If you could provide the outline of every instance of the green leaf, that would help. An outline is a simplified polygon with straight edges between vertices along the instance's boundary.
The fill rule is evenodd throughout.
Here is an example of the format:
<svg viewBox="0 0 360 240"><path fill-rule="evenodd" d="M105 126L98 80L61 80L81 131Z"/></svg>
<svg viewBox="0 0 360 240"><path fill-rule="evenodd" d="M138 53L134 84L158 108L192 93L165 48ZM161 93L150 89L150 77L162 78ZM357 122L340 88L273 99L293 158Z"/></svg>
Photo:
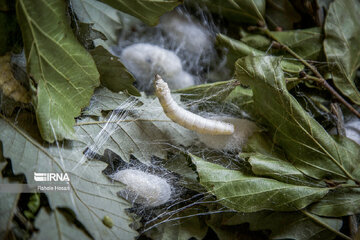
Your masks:
<svg viewBox="0 0 360 240"><path fill-rule="evenodd" d="M326 196L318 202L312 205L309 209L310 212L320 216L333 217L339 217L356 214L360 213L360 189L338 189L331 192Z"/></svg>
<svg viewBox="0 0 360 240"><path fill-rule="evenodd" d="M243 149L244 153L240 153L240 155L245 155L249 153L251 154L255 153L264 155L266 156L284 159L286 158L284 153L283 150L274 144L271 139L266 133L267 132L257 132L259 133L254 133L248 140L248 141Z"/></svg>
<svg viewBox="0 0 360 240"><path fill-rule="evenodd" d="M125 209L131 207L126 201L118 197L117 193L123 186L119 183L112 183L101 171L106 167L106 163L95 161L86 161L83 152L87 146L78 142L63 142L60 147L55 144L44 144L40 137L36 135L36 128L29 117L23 114L19 114L16 125L10 120L0 115L0 140L2 143L4 151L4 157L11 159L12 167L15 174L24 173L28 184L39 184L34 179L34 172L47 173L67 173L70 179L69 185L70 191L51 193L46 193L51 208L54 209L58 207L70 209L76 215L76 219L81 222L94 239L114 239L120 236L125 239L129 239L133 238L138 234L128 226L132 223L132 219L126 215ZM102 220L104 216L112 217L114 224L113 228L109 228L103 224ZM90 138L85 140L90 142Z"/></svg>
<svg viewBox="0 0 360 240"><path fill-rule="evenodd" d="M236 86L231 93L227 96L225 100L226 102L230 102L242 107L246 106L250 106L253 102L252 97L252 91L250 88L246 88L242 86Z"/></svg>
<svg viewBox="0 0 360 240"><path fill-rule="evenodd" d="M221 34L217 34L216 39L216 44L220 46L224 46L228 48L229 52L227 56L228 58L228 62L233 63L239 58L242 57L250 55L253 56L265 55L265 52L255 49L240 41L231 38L225 35Z"/></svg>
<svg viewBox="0 0 360 240"><path fill-rule="evenodd" d="M94 93L93 97L92 97L90 105L83 111L83 115L93 116L97 116L98 117L102 116L102 112L107 112L112 111L118 107L127 100L130 96L126 93L117 93L113 92L106 88L97 88ZM135 99L132 100L136 101Z"/></svg>
<svg viewBox="0 0 360 240"><path fill-rule="evenodd" d="M56 239L60 240L67 239L71 240L75 237L78 239L91 239L83 230L79 228L73 223L67 220L63 213L56 209L51 212L47 213L43 207L36 218L35 223L35 227L40 230L34 234L34 239Z"/></svg>
<svg viewBox="0 0 360 240"><path fill-rule="evenodd" d="M112 45L118 45L118 36L121 29L125 27L123 24L129 16L103 3L96 0L71 0L72 8L80 22L92 25L93 29L100 32L104 34L107 40L98 39L94 40L95 46L101 45L110 51Z"/></svg>
<svg viewBox="0 0 360 240"><path fill-rule="evenodd" d="M286 45L300 56L305 59L310 60L320 60L322 52L322 44L323 36L321 32L321 28L314 27L316 28L312 28L287 31L278 32L274 31L270 34L281 43ZM293 57L285 52L283 54Z"/></svg>
<svg viewBox="0 0 360 240"><path fill-rule="evenodd" d="M291 211L301 209L312 203L317 201L327 194L328 189L324 188L301 186L294 185L281 182L272 179L253 176L237 171L227 169L219 165L207 162L197 157L192 155L192 160L196 167L200 179L200 183L211 193L215 195L221 204L232 209L242 212L256 212L262 210Z"/></svg>
<svg viewBox="0 0 360 240"><path fill-rule="evenodd" d="M33 83L37 93L33 100L35 106L37 119L40 132L44 140L52 142L66 138L74 138L74 133L73 126L75 122L74 118L80 114L81 108L88 104L95 87L99 85L99 74L93 61L90 54L82 47L73 34L68 22L66 15L66 7L65 2L61 0L37 1L35 5L32 0L19 0L17 3L17 13L20 26L22 31L27 62L28 73L36 83Z"/></svg>
<svg viewBox="0 0 360 240"><path fill-rule="evenodd" d="M40 194L38 193L32 193L27 204L27 208L29 208L23 212L25 216L29 219L34 219L36 213L40 207Z"/></svg>
<svg viewBox="0 0 360 240"><path fill-rule="evenodd" d="M267 32L272 36L272 38L285 45L286 45L300 56L305 59L310 60L322 60L323 50L322 39L323 41L323 35L320 28L314 27L315 28L301 29L292 30L284 31L271 31ZM285 56L290 58L294 57L284 50L273 48L271 44L271 40L263 35L255 34L251 34L244 32L245 36L240 40L247 45L254 48L264 51L268 50L272 54L279 56Z"/></svg>
<svg viewBox="0 0 360 240"><path fill-rule="evenodd" d="M261 51L251 47L240 41L233 39L222 34L218 34L216 38L217 44L218 45L227 47L229 51L227 57L228 64L232 67L236 60L242 57L249 56L262 56L266 55L266 52ZM298 73L304 69L304 65L285 60L281 60L281 66L284 71L292 73Z"/></svg>
<svg viewBox="0 0 360 240"><path fill-rule="evenodd" d="M267 21L268 25L272 26L273 28L280 27L284 30L286 30L293 29L294 23L300 22L301 18L301 17L297 11L295 10L290 1L286 0L266 0L266 13L265 17Z"/></svg>
<svg viewBox="0 0 360 240"><path fill-rule="evenodd" d="M294 51L300 56L305 59L310 60L322 60L323 53L322 46L323 35L320 28L314 27L315 28L301 29L292 30L284 31L269 31L268 33L272 38L281 43L287 46ZM289 58L294 58L287 51L275 48L271 44L271 40L263 35L257 34L251 34L244 32L243 35L246 35L240 40L250 47L258 49L262 51L268 51L272 54L279 56L285 56Z"/></svg>
<svg viewBox="0 0 360 240"><path fill-rule="evenodd" d="M138 18L148 25L155 25L159 22L159 17L168 12L172 10L177 6L183 2L182 0L100 0L103 2L121 11L131 15Z"/></svg>
<svg viewBox="0 0 360 240"><path fill-rule="evenodd" d="M237 225L249 222L251 231L266 230L271 230L270 239L294 239L298 240L333 239L336 235L332 231L316 223L310 218L300 212L280 212L260 211L262 212L247 214L237 214L228 218L224 218L223 223L225 225ZM316 217L316 219L326 224L336 230L340 230L342 223L341 219L326 218L320 217Z"/></svg>
<svg viewBox="0 0 360 240"><path fill-rule="evenodd" d="M282 182L287 183L299 185L305 185L317 187L326 187L325 184L316 183L315 181L312 181L297 169L290 163L286 161L277 158L264 155L257 153L250 156L248 160L252 168L253 173L260 176L264 176L272 178Z"/></svg>
<svg viewBox="0 0 360 240"><path fill-rule="evenodd" d="M265 0L221 0L198 0L198 2L204 3L210 10L217 13L232 22L239 23L265 24L264 16L265 12Z"/></svg>
<svg viewBox="0 0 360 240"><path fill-rule="evenodd" d="M140 96L140 94L137 89L132 85L135 80L132 74L128 72L124 65L122 64L118 58L109 53L106 49L99 45L98 47L90 51L91 55L92 55L97 67L100 74L100 80L103 85L114 92L125 91L133 95Z"/></svg>
<svg viewBox="0 0 360 240"><path fill-rule="evenodd" d="M76 28L75 33L77 38L82 45L87 49L92 49L95 47L94 44L94 40L105 40L107 39L105 35L102 33L94 29L93 28L93 24L90 24L79 22L76 24Z"/></svg>
<svg viewBox="0 0 360 240"><path fill-rule="evenodd" d="M242 30L240 33L241 37L241 42L242 42L251 47L259 50L264 51L268 50L270 46L272 41L267 37L263 35L258 34L254 34L246 32L247 31Z"/></svg>
<svg viewBox="0 0 360 240"><path fill-rule="evenodd" d="M102 110L108 111L117 109L123 111L122 117L110 117L110 123L107 123L109 119L105 117L99 117L98 121L90 117L83 118L76 123L76 129L79 136L87 136L81 141L91 144L97 148L101 155L105 149L109 149L116 153L125 160L129 160L131 154L141 161L145 162L149 162L152 156L157 156L161 158L166 158L167 151L170 150L172 145L179 146L189 146L194 143L195 135L192 131L186 129L171 121L165 114L158 100L153 98L142 97L137 100L133 98L128 99L126 94L122 93L117 94L105 89L98 89L94 95L91 108L96 109L95 113L99 113ZM109 127L104 131L115 131L106 142L101 141L97 136L105 126ZM178 96L174 95L177 102ZM88 113L94 112L91 109Z"/></svg>
<svg viewBox="0 0 360 240"><path fill-rule="evenodd" d="M253 107L252 91L251 88L247 88L240 85L235 87L233 91L225 98L224 102L227 103L232 104L236 106L247 113L253 118L256 118L257 113Z"/></svg>
<svg viewBox="0 0 360 240"><path fill-rule="evenodd" d="M177 90L173 91L176 93L180 93L182 94L182 98L188 100L196 100L205 99L208 101L217 101L221 102L225 100L237 86L238 82L235 80L231 80L227 81L221 81L213 83L202 84L189 87L184 89Z"/></svg>
<svg viewBox="0 0 360 240"><path fill-rule="evenodd" d="M291 94L287 91L283 72L280 67L280 58L270 57L247 57L237 61L236 66L236 74L237 78L252 87L255 107L262 116L267 120L272 132L275 143L282 147L288 158L295 167L307 175L313 178L322 179L329 177L333 179L354 179L360 177L355 171L360 160L354 151L354 147L344 146L336 142L317 121L312 118L301 106Z"/></svg>
<svg viewBox="0 0 360 240"><path fill-rule="evenodd" d="M360 93L356 86L354 81L356 74L356 72L360 65L360 19L358 15L360 11L360 2L356 0L335 0L330 6L326 19L324 29L325 33L324 48L327 59L332 69L333 80L335 85L341 92L355 103L360 105Z"/></svg>

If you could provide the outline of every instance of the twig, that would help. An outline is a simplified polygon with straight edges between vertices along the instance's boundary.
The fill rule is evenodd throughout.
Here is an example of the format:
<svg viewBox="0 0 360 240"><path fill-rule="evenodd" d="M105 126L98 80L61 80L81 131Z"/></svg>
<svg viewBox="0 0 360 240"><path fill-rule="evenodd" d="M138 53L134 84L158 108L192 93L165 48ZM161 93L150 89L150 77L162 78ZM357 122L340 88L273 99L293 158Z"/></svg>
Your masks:
<svg viewBox="0 0 360 240"><path fill-rule="evenodd" d="M338 100L343 104L353 113L359 118L360 118L360 113L347 102L338 92L334 90L331 85L329 85L325 79L318 73L320 76L321 77L316 77L308 75L305 76L306 79L313 80L317 82L317 83L325 88ZM317 72L316 68L314 68L316 72ZM309 65L311 66L310 63ZM314 73L315 75L315 72Z"/></svg>
<svg viewBox="0 0 360 240"><path fill-rule="evenodd" d="M343 239L352 240L351 238L340 232L333 228L327 224L318 219L317 217L310 213L305 210L300 210L302 213L311 219L318 224L322 226L331 231L337 235L343 238Z"/></svg>
<svg viewBox="0 0 360 240"><path fill-rule="evenodd" d="M298 60L312 71L316 77L314 77L307 75L307 78L315 81L320 85L327 89L335 98L343 104L353 113L359 118L360 118L360 113L353 107L330 85L328 83L324 78L318 71L317 68L305 60L286 45L281 43L267 28L258 28L269 37L274 40L276 44L280 47L285 50L294 57L298 59Z"/></svg>
<svg viewBox="0 0 360 240"><path fill-rule="evenodd" d="M357 234L358 228L357 218L356 215L350 215L349 217L348 215L349 225L349 230L350 234L353 239L357 239L355 238Z"/></svg>
<svg viewBox="0 0 360 240"><path fill-rule="evenodd" d="M344 119L341 108L340 107L339 103L331 103L331 111L333 112L337 119L336 122L336 126L338 135L347 137L346 136L346 131L344 125Z"/></svg>

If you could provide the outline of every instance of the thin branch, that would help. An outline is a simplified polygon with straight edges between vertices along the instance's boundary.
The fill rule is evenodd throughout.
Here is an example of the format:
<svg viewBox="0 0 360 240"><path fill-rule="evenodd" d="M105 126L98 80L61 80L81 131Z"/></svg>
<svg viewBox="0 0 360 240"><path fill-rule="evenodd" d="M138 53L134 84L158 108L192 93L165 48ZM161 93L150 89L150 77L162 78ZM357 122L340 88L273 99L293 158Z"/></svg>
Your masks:
<svg viewBox="0 0 360 240"><path fill-rule="evenodd" d="M336 126L338 135L347 137L346 136L346 130L344 124L344 119L342 111L340 107L339 103L331 103L331 111L335 114L337 119L336 122Z"/></svg>
<svg viewBox="0 0 360 240"><path fill-rule="evenodd" d="M305 78L310 80L314 80L315 81L325 88L337 99L343 104L353 113L359 118L360 118L360 113L347 102L332 86L328 84L326 80L320 75L320 77L315 77L308 75L306 75Z"/></svg>
<svg viewBox="0 0 360 240"><path fill-rule="evenodd" d="M298 59L298 60L312 71L316 77L317 78L307 75L307 78L315 81L320 85L327 89L335 98L343 104L353 113L359 118L360 118L360 113L350 104L330 85L328 83L324 78L318 71L316 67L311 64L300 56L286 45L281 43L268 29L262 27L261 31L276 42L281 48L285 50L294 57Z"/></svg>
<svg viewBox="0 0 360 240"><path fill-rule="evenodd" d="M318 224L329 230L339 236L344 239L351 240L353 240L348 236L338 231L322 221L317 218L317 217L310 213L305 210L300 210L302 213Z"/></svg>
<svg viewBox="0 0 360 240"><path fill-rule="evenodd" d="M350 215L349 217L348 215L349 223L349 228L350 234L353 239L356 239L356 236L359 228L358 227L357 219L356 215Z"/></svg>

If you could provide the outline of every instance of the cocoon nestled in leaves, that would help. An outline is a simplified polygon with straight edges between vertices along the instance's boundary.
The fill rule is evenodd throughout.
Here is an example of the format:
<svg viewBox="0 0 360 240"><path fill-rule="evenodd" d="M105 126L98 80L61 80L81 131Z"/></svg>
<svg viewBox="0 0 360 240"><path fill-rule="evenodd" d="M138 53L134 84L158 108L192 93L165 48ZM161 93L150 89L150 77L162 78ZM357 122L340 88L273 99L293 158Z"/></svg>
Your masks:
<svg viewBox="0 0 360 240"><path fill-rule="evenodd" d="M206 51L212 50L213 43L210 37L210 32L205 28L195 19L189 16L182 15L176 12L172 12L162 16L161 21L160 27L165 31L172 41L173 41L182 49L184 49L196 55L200 55Z"/></svg>
<svg viewBox="0 0 360 240"><path fill-rule="evenodd" d="M178 56L173 52L152 44L144 43L137 43L139 44L134 44L127 47L122 51L121 60L128 70L135 76L140 90L148 91L152 89L152 82L153 76L157 73L161 74L169 82L170 86L174 89L184 88L189 86L194 85L194 80L191 75L183 71L181 62Z"/></svg>
<svg viewBox="0 0 360 240"><path fill-rule="evenodd" d="M122 183L126 185L126 189L120 193L122 196L129 201L149 207L155 207L163 204L169 201L171 197L171 187L169 183L164 179L155 175L138 170L134 169L127 169L118 171L111 176L111 178Z"/></svg>

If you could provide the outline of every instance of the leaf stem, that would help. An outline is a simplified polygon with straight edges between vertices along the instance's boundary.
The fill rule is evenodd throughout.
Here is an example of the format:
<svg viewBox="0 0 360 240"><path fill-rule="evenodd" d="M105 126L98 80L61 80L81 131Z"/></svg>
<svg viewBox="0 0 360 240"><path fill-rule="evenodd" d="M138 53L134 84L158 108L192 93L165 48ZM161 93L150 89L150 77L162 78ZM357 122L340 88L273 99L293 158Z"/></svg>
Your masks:
<svg viewBox="0 0 360 240"><path fill-rule="evenodd" d="M302 81L303 79L296 77L293 77L289 78L285 78L286 82L293 82L298 81Z"/></svg>
<svg viewBox="0 0 360 240"><path fill-rule="evenodd" d="M349 224L349 228L350 234L353 239L356 239L356 235L358 231L358 224L356 215L350 215L349 217L348 215Z"/></svg>
<svg viewBox="0 0 360 240"><path fill-rule="evenodd" d="M317 218L317 217L310 213L305 210L300 210L302 213L311 219L318 224L322 226L331 231L337 235L343 238L343 239L352 240L349 236L347 236L344 234L338 231L322 221Z"/></svg>
<svg viewBox="0 0 360 240"><path fill-rule="evenodd" d="M312 71L316 77L311 76L307 75L307 78L315 81L319 84L325 88L339 101L343 104L353 113L359 118L360 118L360 113L350 104L336 91L334 89L324 78L318 71L316 67L311 64L300 56L286 45L281 43L267 28L263 28L260 30L277 43L281 48L285 50L294 57L298 59L298 60Z"/></svg>

